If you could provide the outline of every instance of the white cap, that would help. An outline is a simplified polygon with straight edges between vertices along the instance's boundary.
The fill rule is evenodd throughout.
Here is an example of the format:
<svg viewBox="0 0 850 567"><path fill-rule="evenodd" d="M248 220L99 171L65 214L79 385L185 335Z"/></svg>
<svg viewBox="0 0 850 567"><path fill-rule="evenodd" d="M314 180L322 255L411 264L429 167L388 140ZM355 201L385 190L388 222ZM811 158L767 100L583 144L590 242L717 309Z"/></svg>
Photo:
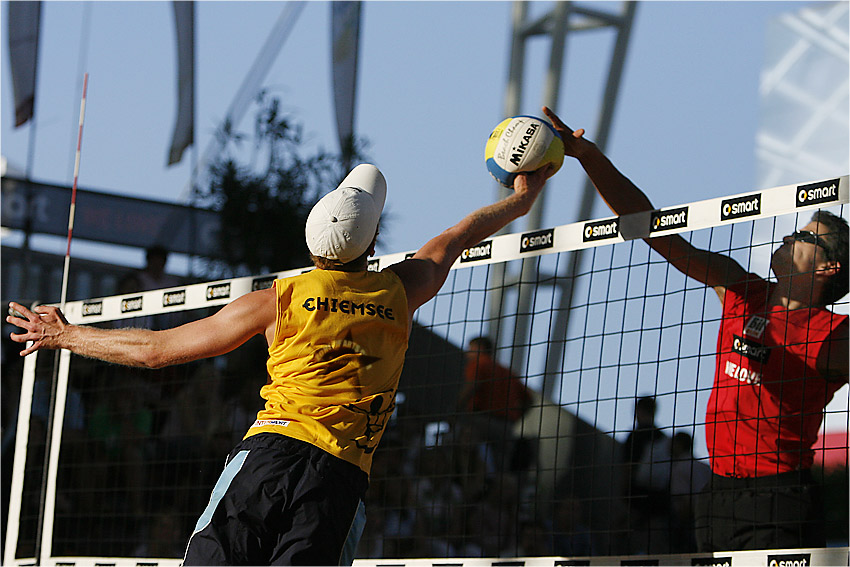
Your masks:
<svg viewBox="0 0 850 567"><path fill-rule="evenodd" d="M361 164L354 168L345 178L338 187L319 200L308 215L305 228L306 243L312 255L346 263L352 261L367 251L375 236L386 196L386 182L380 171L372 164Z"/></svg>

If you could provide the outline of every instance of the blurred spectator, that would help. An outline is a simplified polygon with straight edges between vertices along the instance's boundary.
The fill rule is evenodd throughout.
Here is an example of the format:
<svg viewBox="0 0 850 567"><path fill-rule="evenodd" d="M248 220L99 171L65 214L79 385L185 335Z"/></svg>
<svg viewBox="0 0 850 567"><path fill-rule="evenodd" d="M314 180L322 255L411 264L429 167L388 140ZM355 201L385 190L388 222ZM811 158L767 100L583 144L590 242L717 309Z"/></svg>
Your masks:
<svg viewBox="0 0 850 567"><path fill-rule="evenodd" d="M673 552L696 552L697 548L693 528L693 505L695 496L705 487L711 475L710 467L703 462L695 459L692 452L693 439L689 433L679 432L672 437L671 448L672 466L670 483L672 526L671 535Z"/></svg>
<svg viewBox="0 0 850 567"><path fill-rule="evenodd" d="M519 523L515 544L510 545L502 550L501 557L533 557L548 556L552 555L551 546L542 525L538 522L533 520L524 520Z"/></svg>
<svg viewBox="0 0 850 567"><path fill-rule="evenodd" d="M624 446L624 462L627 463L626 490L628 525L629 553L661 553L669 551L670 477L671 466L670 453L670 440L655 424L656 400L652 397L641 397L635 404L635 428L626 439Z"/></svg>
<svg viewBox="0 0 850 567"><path fill-rule="evenodd" d="M497 471L518 471L526 469L530 463L532 451L524 444L528 441L515 436L514 427L531 403L532 398L523 382L508 369L498 363L495 359L494 345L489 338L483 336L471 339L466 352L465 381L458 399L458 410L468 412L468 418L475 428L478 438L484 441L493 452L487 458L494 461Z"/></svg>
<svg viewBox="0 0 850 567"><path fill-rule="evenodd" d="M580 501L572 498L567 498L555 503L554 510L553 538L553 553L557 556L589 556L594 553L590 531L584 523L582 506Z"/></svg>
<svg viewBox="0 0 850 567"><path fill-rule="evenodd" d="M87 494L89 498L113 497L98 503L98 508L106 507L106 511L122 510L131 517L142 517L145 512L144 492L140 489L146 485L147 475L146 464L151 456L154 419L152 408L156 395L139 372L133 369L123 368L119 371L107 372L103 375L104 386L99 392L99 398L95 401L88 424L89 437L93 442L91 462L105 465L96 470L91 470L91 485L98 488L111 487L109 491L104 490Z"/></svg>
<svg viewBox="0 0 850 567"><path fill-rule="evenodd" d="M136 274L140 285L140 291L159 289L173 287L181 285L181 280L177 277L166 273L165 270L169 254L168 250L164 247L159 245L150 246L146 251L146 266Z"/></svg>
<svg viewBox="0 0 850 567"><path fill-rule="evenodd" d="M183 556L185 545L185 529L181 522L180 517L173 508L156 513L152 518L150 524L147 528L144 540L134 551L133 557L158 558L179 558Z"/></svg>
<svg viewBox="0 0 850 567"><path fill-rule="evenodd" d="M149 247L146 251L146 264L144 268L125 274L116 285L116 294L121 295L180 286L183 282L181 278L164 272L169 254L168 250L162 246L156 245ZM155 316L136 317L117 322L122 326L127 326L145 328L156 330L171 328L184 322L185 314L173 313L165 313Z"/></svg>

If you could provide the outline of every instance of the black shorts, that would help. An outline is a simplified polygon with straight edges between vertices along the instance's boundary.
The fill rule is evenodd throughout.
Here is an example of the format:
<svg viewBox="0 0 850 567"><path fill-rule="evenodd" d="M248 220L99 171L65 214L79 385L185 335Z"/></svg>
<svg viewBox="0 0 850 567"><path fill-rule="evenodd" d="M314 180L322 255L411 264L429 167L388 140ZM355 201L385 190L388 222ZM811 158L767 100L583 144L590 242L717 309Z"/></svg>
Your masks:
<svg viewBox="0 0 850 567"><path fill-rule="evenodd" d="M735 478L713 475L706 487L695 499L695 512L694 527L699 552L786 548L823 547L825 543L822 504L819 487L812 479L810 471L806 470L754 478Z"/></svg>
<svg viewBox="0 0 850 567"><path fill-rule="evenodd" d="M363 500L368 484L368 476L357 467L307 443L276 434L262 433L248 438L239 443L229 455L224 471L215 486L209 504L198 521L187 547L183 565L350 565L365 522Z"/></svg>

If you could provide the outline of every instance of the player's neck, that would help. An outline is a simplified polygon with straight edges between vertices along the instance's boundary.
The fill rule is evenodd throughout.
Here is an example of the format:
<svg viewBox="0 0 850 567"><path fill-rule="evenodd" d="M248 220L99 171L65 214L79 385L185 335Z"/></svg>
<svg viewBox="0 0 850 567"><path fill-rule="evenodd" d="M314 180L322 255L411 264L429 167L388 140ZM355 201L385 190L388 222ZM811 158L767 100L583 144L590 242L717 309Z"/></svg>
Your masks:
<svg viewBox="0 0 850 567"><path fill-rule="evenodd" d="M812 279L810 274L809 277L803 279L791 277L779 278L777 284L773 290L769 299L770 306L779 306L789 310L801 309L822 306L820 299L823 293L822 286Z"/></svg>

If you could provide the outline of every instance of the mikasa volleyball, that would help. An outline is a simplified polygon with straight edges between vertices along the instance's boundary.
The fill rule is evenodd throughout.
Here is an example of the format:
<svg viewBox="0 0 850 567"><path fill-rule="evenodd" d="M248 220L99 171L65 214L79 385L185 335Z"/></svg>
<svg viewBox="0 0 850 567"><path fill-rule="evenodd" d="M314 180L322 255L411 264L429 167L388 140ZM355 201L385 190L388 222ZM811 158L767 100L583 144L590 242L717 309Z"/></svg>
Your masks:
<svg viewBox="0 0 850 567"><path fill-rule="evenodd" d="M521 115L505 119L492 131L485 147L485 160L488 171L499 183L507 187L512 187L514 179L517 173L534 171L548 164L554 165L556 171L561 167L564 157L564 145L558 133L548 121L534 116Z"/></svg>

